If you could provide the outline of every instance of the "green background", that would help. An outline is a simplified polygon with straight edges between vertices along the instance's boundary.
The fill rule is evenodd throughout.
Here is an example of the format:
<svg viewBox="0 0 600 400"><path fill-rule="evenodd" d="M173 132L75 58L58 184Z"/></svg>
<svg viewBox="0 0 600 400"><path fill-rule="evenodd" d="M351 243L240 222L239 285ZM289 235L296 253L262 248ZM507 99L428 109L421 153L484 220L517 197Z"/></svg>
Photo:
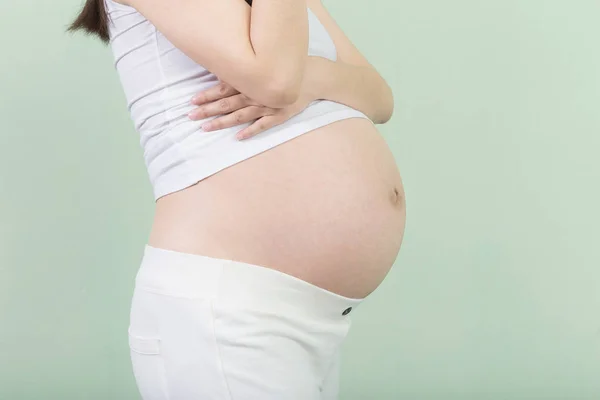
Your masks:
<svg viewBox="0 0 600 400"><path fill-rule="evenodd" d="M395 266L383 284L353 315L353 328L345 345L341 399L476 400L558 399L563 400L600 399L600 109L600 3L596 0L383 1L325 0L326 6L354 42L393 86L397 104L393 120L379 128L392 148L406 185L408 213L405 241ZM66 36L62 30L77 11L79 1L1 0L0 5L0 303L0 399L138 399L129 363L126 332L133 281L150 227L154 204L136 132L131 123L109 49L83 36Z"/></svg>

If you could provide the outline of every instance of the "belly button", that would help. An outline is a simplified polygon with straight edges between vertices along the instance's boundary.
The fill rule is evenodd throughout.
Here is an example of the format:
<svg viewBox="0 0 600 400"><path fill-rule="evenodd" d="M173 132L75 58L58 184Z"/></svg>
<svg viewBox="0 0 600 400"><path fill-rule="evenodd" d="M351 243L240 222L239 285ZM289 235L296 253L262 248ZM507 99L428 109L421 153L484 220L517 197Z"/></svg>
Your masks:
<svg viewBox="0 0 600 400"><path fill-rule="evenodd" d="M402 199L400 195L400 193L396 187L394 187L391 194L391 201L393 205L398 205L401 203Z"/></svg>

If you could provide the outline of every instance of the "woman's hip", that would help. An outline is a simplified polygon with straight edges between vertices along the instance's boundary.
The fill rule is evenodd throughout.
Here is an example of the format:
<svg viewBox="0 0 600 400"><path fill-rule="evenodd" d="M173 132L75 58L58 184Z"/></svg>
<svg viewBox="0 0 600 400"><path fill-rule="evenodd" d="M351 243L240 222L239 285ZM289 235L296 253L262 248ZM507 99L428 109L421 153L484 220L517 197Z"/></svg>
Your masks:
<svg viewBox="0 0 600 400"><path fill-rule="evenodd" d="M322 399L325 387L328 392L335 392L336 365L339 361L339 350L350 326L350 313L361 303L361 299L346 298L277 271L255 265L146 246L142 263L137 275L130 320L129 337L133 367L137 383L144 399L203 399L207 398L264 399Z"/></svg>

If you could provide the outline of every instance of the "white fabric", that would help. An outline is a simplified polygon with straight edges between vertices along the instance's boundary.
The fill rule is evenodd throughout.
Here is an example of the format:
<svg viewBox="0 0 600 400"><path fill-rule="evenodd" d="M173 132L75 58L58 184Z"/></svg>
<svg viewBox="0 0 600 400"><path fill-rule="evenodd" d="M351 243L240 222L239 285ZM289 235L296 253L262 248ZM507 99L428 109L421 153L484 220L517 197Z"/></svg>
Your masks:
<svg viewBox="0 0 600 400"><path fill-rule="evenodd" d="M132 119L138 132L155 199L193 184L223 169L283 143L305 133L338 120L355 117L369 118L362 112L342 104L326 100L316 100L302 112L281 125L272 128L252 138L241 141L235 140L235 134L250 123L241 124L236 127L203 133L201 125L214 117L196 121L189 120L187 114L196 107L189 103L193 95L218 83L216 76L189 58L171 43L144 17L133 8L110 0L106 0L112 51ZM336 61L336 48L325 28L309 8L309 55L324 57Z"/></svg>
<svg viewBox="0 0 600 400"><path fill-rule="evenodd" d="M137 274L129 327L129 341L134 374L143 400L332 400L338 398L340 348L350 326L350 313L362 300L343 297L276 270L256 265L157 248L146 245L141 266Z"/></svg>

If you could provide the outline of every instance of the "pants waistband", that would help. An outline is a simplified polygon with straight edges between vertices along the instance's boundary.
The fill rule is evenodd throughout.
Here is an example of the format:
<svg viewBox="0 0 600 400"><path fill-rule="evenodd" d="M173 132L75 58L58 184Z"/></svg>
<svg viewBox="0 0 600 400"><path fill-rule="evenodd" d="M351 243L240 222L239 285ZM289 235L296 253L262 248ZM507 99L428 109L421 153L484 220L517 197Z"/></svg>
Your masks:
<svg viewBox="0 0 600 400"><path fill-rule="evenodd" d="M209 299L221 307L249 308L278 314L288 312L300 313L329 318L344 318L361 303L364 299L349 298L327 290L293 276L271 268L243 262L169 250L146 245L141 265L136 277L136 287L166 295L195 299Z"/></svg>

